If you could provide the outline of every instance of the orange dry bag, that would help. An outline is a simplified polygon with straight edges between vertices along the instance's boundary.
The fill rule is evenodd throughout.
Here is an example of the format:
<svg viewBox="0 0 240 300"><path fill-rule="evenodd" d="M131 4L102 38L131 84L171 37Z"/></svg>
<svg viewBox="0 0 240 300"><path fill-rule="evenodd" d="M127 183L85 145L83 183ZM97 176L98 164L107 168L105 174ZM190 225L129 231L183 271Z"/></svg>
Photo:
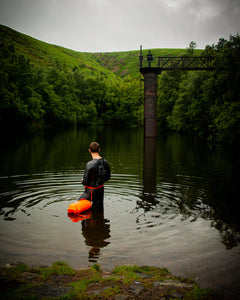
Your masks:
<svg viewBox="0 0 240 300"><path fill-rule="evenodd" d="M77 222L82 221L86 219L89 219L91 217L92 213L92 211L90 210L86 210L88 211L85 211L79 214L72 213L68 213L68 217L73 221L71 222Z"/></svg>
<svg viewBox="0 0 240 300"><path fill-rule="evenodd" d="M84 199L80 200L69 205L68 209L68 213L73 213L78 214L91 208L92 206L92 202L88 200Z"/></svg>

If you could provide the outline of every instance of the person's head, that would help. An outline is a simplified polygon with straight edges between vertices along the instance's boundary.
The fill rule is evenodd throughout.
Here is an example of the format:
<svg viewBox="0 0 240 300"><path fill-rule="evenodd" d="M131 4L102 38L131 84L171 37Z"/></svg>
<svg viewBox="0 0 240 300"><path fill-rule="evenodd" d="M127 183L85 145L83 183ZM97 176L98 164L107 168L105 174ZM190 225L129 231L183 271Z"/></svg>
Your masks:
<svg viewBox="0 0 240 300"><path fill-rule="evenodd" d="M100 149L100 147L98 143L96 142L92 142L89 147L89 150L93 153L99 153Z"/></svg>

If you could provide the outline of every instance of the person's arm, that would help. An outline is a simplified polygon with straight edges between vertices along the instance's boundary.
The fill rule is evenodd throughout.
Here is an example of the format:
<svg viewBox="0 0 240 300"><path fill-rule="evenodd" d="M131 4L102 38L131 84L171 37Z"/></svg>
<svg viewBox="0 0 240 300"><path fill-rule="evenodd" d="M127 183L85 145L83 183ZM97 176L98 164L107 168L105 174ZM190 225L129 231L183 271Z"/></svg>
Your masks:
<svg viewBox="0 0 240 300"><path fill-rule="evenodd" d="M85 186L88 185L89 185L89 181L90 177L91 169L89 166L89 163L87 163L87 166L86 164L84 175L81 183Z"/></svg>
<svg viewBox="0 0 240 300"><path fill-rule="evenodd" d="M110 180L111 176L111 172L110 167L107 161L105 159L105 176L104 181L106 181Z"/></svg>

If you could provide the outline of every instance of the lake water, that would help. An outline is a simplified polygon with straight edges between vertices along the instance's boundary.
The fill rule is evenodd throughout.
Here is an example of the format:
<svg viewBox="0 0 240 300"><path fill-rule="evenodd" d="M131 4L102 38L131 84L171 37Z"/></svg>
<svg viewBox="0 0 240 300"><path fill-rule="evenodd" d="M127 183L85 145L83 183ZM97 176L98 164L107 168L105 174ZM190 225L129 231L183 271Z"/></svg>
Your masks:
<svg viewBox="0 0 240 300"><path fill-rule="evenodd" d="M119 264L133 264L166 267L176 275L190 276L205 286L226 290L239 289L240 277L240 229L239 206L240 158L210 150L196 139L172 134L168 135L158 135L157 139L152 138L144 140L142 129L113 129L99 128L90 130L73 130L44 133L29 137L13 136L1 136L0 165L0 264L23 262L32 265L49 265L56 261L66 261L70 266L78 268L85 267L97 262L104 269L110 269ZM80 182L84 172L85 165L90 159L88 145L95 140L101 144L101 155L108 160L112 171L112 179L105 184L104 213L93 214L87 219L73 222L67 213L68 205L77 200L84 189Z"/></svg>

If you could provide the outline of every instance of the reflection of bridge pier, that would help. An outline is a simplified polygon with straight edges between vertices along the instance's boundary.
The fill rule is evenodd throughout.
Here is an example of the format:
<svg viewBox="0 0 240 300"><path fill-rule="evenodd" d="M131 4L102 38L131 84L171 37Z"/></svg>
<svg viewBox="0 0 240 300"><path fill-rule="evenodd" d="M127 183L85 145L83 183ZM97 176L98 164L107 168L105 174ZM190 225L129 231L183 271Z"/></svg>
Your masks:
<svg viewBox="0 0 240 300"><path fill-rule="evenodd" d="M156 197L156 160L157 146L157 142L156 138L144 138L144 147L143 168L143 189L141 199L142 197L142 202L138 204L145 209L143 210L149 210L152 206L157 204L159 202L155 199Z"/></svg>
<svg viewBox="0 0 240 300"><path fill-rule="evenodd" d="M144 141L144 151L143 172L143 193L146 194L150 194L154 192L155 192L156 186L156 138L145 138Z"/></svg>

